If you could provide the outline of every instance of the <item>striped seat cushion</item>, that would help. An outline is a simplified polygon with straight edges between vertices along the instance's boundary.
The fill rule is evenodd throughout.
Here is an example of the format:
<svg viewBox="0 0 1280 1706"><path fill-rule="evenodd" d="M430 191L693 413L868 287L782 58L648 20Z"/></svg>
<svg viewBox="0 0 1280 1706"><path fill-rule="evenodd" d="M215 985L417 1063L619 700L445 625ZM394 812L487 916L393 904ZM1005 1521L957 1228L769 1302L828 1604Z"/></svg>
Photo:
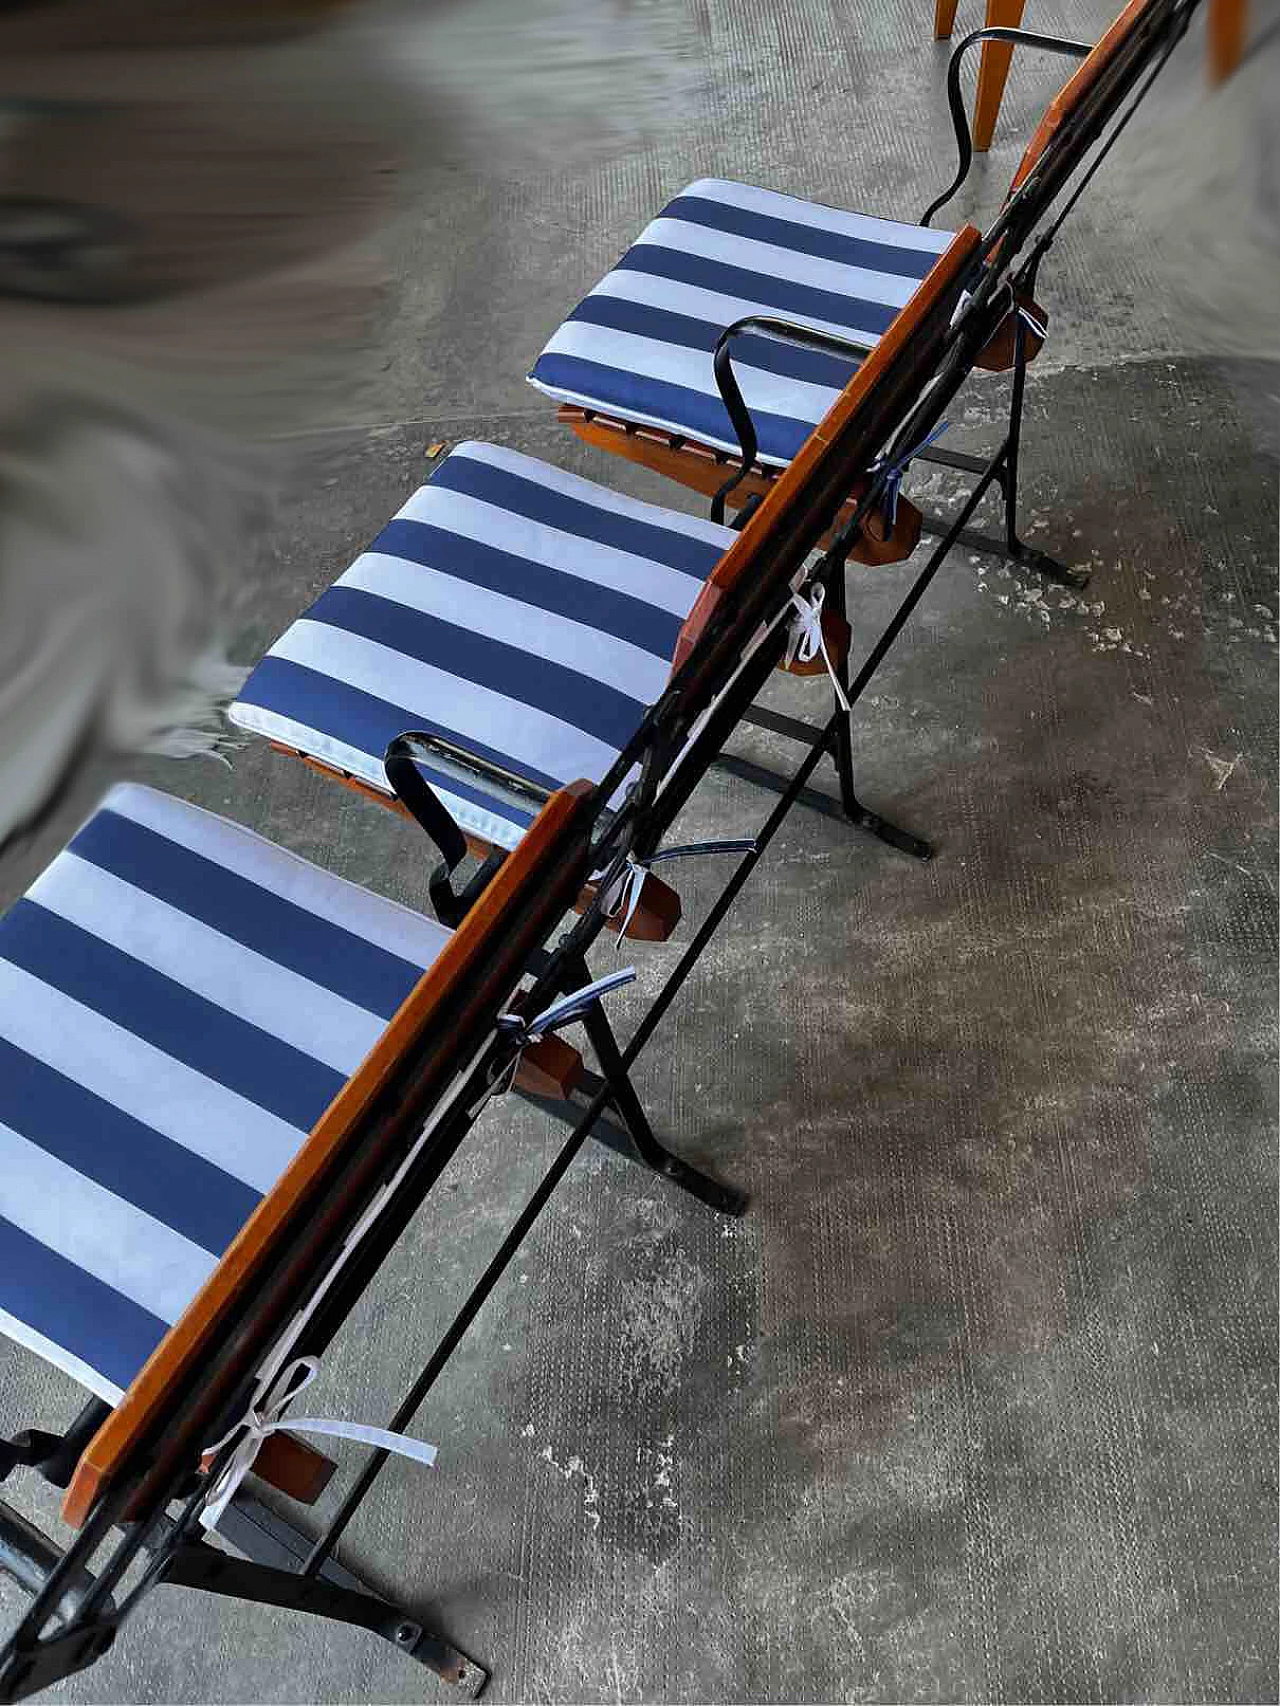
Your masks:
<svg viewBox="0 0 1280 1706"><path fill-rule="evenodd" d="M951 240L952 233L837 210L756 187L722 180L699 180L675 197L554 334L528 377L533 385L557 401L577 404L633 422L651 424L735 452L739 443L719 397L712 368L713 349L724 328L751 314L769 314L857 340L876 341ZM761 334L745 333L733 341L734 369L757 430L760 460L782 467L790 461L851 376L855 363L815 351L798 349Z"/></svg>
<svg viewBox="0 0 1280 1706"><path fill-rule="evenodd" d="M450 936L440 925L318 869L236 825L141 786L118 786L66 849L0 923L0 1328L114 1403Z"/></svg>
<svg viewBox="0 0 1280 1706"><path fill-rule="evenodd" d="M228 715L240 727L256 731L389 792L382 759L390 740L412 728L445 736L548 790L579 777L600 781L666 684L679 630L708 575L737 536L727 528L625 497L525 456L484 443L458 446L353 565L289 628L252 673ZM462 828L499 847L515 847L532 817L508 800L422 768Z"/></svg>

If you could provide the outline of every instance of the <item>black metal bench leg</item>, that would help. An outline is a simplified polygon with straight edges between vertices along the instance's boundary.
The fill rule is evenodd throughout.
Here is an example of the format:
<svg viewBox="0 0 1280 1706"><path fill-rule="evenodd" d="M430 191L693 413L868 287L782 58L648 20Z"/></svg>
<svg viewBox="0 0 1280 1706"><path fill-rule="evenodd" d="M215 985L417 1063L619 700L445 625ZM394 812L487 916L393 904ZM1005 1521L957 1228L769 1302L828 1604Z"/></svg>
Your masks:
<svg viewBox="0 0 1280 1706"><path fill-rule="evenodd" d="M857 795L854 781L851 718L845 713L837 718L833 757L840 788L841 801L845 815L852 824L900 851L922 860L931 858L934 850L929 842L898 827L864 805ZM840 567L831 578L827 598L838 616L844 618L848 612L844 569ZM849 664L847 656L835 666L841 689L847 694L850 686ZM837 699L834 709L841 709Z"/></svg>
<svg viewBox="0 0 1280 1706"><path fill-rule="evenodd" d="M845 814L853 825L869 833L897 850L923 861L932 858L934 850L931 843L904 830L863 805L853 790L851 769L846 775L838 756L837 767L840 772L841 792Z"/></svg>
<svg viewBox="0 0 1280 1706"><path fill-rule="evenodd" d="M627 1073L607 1018L598 1006L591 1009L583 1022L598 1058L613 1101L625 1125L629 1142L629 1152L616 1142L612 1134L593 1129L605 1144L669 1180L718 1212L736 1216L744 1213L748 1199L745 1191L719 1183L667 1150L656 1137ZM591 980L584 965L584 982Z"/></svg>
<svg viewBox="0 0 1280 1706"><path fill-rule="evenodd" d="M585 1071L580 1082L567 1099L547 1097L516 1087L513 1092L520 1100L562 1124L573 1128L604 1082L596 1073ZM620 1154L635 1158L628 1128L617 1111L599 1115L590 1131L592 1139Z"/></svg>
<svg viewBox="0 0 1280 1706"><path fill-rule="evenodd" d="M406 1613L372 1594L327 1580L228 1556L202 1540L182 1544L167 1562L162 1579L167 1584L302 1612L370 1631L431 1670L444 1681L463 1688L470 1697L478 1696L488 1679L487 1673L455 1648Z"/></svg>
<svg viewBox="0 0 1280 1706"><path fill-rule="evenodd" d="M111 1411L109 1405L97 1398L90 1398L63 1434L58 1434L36 1429L24 1429L7 1441L0 1439L0 1481L4 1480L14 1467L21 1465L32 1469L55 1487L65 1488L69 1485L79 1458Z"/></svg>
<svg viewBox="0 0 1280 1706"><path fill-rule="evenodd" d="M864 806L850 787L847 795L842 784L842 799L838 799L807 786L797 792L796 803L841 823L850 823L875 835L887 844L920 859L932 857L932 845L891 823ZM715 767L777 795L786 793L787 778L762 765L738 755L724 753L712 760ZM753 707L743 714L743 721L808 745L822 734L820 727L759 707Z"/></svg>
<svg viewBox="0 0 1280 1706"><path fill-rule="evenodd" d="M1006 553L1021 566L1038 573L1050 580L1077 591L1087 585L1090 575L1087 569L1067 566L1020 539L1017 530L1017 512L1019 453L1025 394L1027 329L1019 315L1015 327L1015 359L1012 384L1009 433L1001 486L1005 511Z"/></svg>
<svg viewBox="0 0 1280 1706"><path fill-rule="evenodd" d="M217 1533L246 1557L232 1558L202 1541L180 1543L162 1571L165 1582L319 1615L371 1631L475 1698L488 1680L489 1673L409 1613L385 1600L330 1556L326 1557L312 1577L302 1573L313 1543L279 1515L241 1489L221 1516ZM19 1655L0 1687L0 1699L15 1699L88 1665L112 1644L120 1613L109 1594L95 1611L93 1626L75 1633L70 1642L76 1649L59 1662L56 1637L38 1642L29 1677ZM28 1596L36 1598L64 1557L57 1545L10 1507L0 1502L0 1572L14 1579ZM87 1571L67 1587L58 1610L66 1621L78 1618L94 1582ZM156 1549L174 1535L174 1522L165 1515L147 1545Z"/></svg>
<svg viewBox="0 0 1280 1706"><path fill-rule="evenodd" d="M960 531L955 541L977 552L1006 558L1033 572L1074 591L1082 590L1090 580L1089 569L1067 565L1023 541L1016 530L1020 441L1024 409L1026 368L1026 329L1020 318L1015 329L1015 356L1011 392L1009 427L996 476L1004 505L1004 538L998 538L967 527ZM919 453L919 459L966 472L981 472L985 465L980 458L929 447ZM922 515L922 531L941 538L952 530L948 520L926 513Z"/></svg>

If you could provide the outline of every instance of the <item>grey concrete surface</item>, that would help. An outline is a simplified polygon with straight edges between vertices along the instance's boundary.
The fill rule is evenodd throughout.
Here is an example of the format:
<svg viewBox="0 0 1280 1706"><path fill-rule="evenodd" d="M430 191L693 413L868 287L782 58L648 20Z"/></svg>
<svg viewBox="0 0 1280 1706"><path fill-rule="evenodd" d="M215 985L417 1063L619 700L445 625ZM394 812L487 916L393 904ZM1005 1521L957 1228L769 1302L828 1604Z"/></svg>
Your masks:
<svg viewBox="0 0 1280 1706"><path fill-rule="evenodd" d="M495 1701L1268 1701L1276 1699L1275 1532L1275 369L1192 356L1140 207L1100 188L1043 276L1057 340L1030 383L1025 520L1037 544L1094 569L1082 598L960 550L939 577L856 720L860 780L866 800L937 843L924 867L823 818L794 814L641 1064L640 1087L673 1147L752 1192L747 1217L726 1223L602 1151L580 1161L419 1419L442 1450L435 1473L391 1465L341 1555L492 1667ZM519 380L545 334L669 190L711 169L883 213L917 206L946 169L940 57L920 6L662 0L658 11L693 22L701 89L667 134L620 157L484 173L444 159L423 167L395 247L398 281L378 333L378 395L358 415L277 447L281 501L254 563L238 655L251 661L423 477L428 443L480 435L683 507L682 494L577 446ZM449 1693L374 1639L159 1590L99 1668L52 1691L65 1701L408 1701ZM536 1177L557 1135L532 1114L505 1106L488 1118L328 1359L317 1403L333 1414L380 1420ZM148 761L135 772L400 899L424 903L427 858L400 824L257 745L233 763ZM0 1346L0 1427L67 1420L77 1392L25 1354ZM748 833L764 802L742 783L713 776L685 813L689 836ZM1033 71L1015 79L978 200L989 206L1049 82ZM0 867L5 901L43 865L94 794L89 778L51 826ZM855 645L870 645L910 567L851 577ZM1001 385L974 383L948 442L978 448L998 430ZM637 949L638 993L617 1005L624 1031L680 947ZM1044 5L1036 24L1096 34L1106 6ZM689 920L713 899L715 874L700 864L679 873ZM15 1480L11 1497L52 1524L53 1496ZM819 688L785 682L777 702L816 710ZM741 748L784 763L782 745L754 735ZM913 482L938 504L950 490L937 474Z"/></svg>

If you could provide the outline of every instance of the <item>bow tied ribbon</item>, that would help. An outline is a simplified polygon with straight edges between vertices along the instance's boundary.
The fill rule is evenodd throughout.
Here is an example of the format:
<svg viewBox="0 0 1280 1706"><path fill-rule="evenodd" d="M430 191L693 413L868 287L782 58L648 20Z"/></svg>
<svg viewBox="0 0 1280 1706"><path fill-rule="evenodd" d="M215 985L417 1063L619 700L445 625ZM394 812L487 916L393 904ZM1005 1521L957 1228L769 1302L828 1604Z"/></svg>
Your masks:
<svg viewBox="0 0 1280 1706"><path fill-rule="evenodd" d="M949 422L943 421L918 443L891 463L886 464L885 457L877 458L868 471L871 476L883 473L885 477L885 485L881 501L890 532L896 524L899 498L902 481L911 462L948 429Z"/></svg>
<svg viewBox="0 0 1280 1706"><path fill-rule="evenodd" d="M806 664L821 656L832 682L837 700L846 713L851 713L851 704L828 651L822 620L826 589L822 583L817 583L807 598L801 593L792 593L791 602L795 612L790 629L785 658L787 666L796 661Z"/></svg>
<svg viewBox="0 0 1280 1706"><path fill-rule="evenodd" d="M637 974L634 967L627 967L608 974L557 999L532 1019L520 1012L510 1011L499 1015L496 1022L498 1033L515 1042L516 1050L511 1060L486 1087L472 1111L476 1113L491 1097L509 1092L514 1082L525 1050L542 1039L583 1018L591 1006L613 990L634 981Z"/></svg>
<svg viewBox="0 0 1280 1706"><path fill-rule="evenodd" d="M619 951L638 906L651 866L660 861L676 858L731 853L743 853L755 851L755 837L729 839L658 849L643 859L628 855L625 869L618 879L614 895L606 913L608 920L621 919L616 932L615 952Z"/></svg>
<svg viewBox="0 0 1280 1706"><path fill-rule="evenodd" d="M364 1424L309 1417L284 1421L284 1411L319 1374L319 1359L305 1355L288 1363L273 1379L270 1375L259 1376L259 1388L240 1421L209 1450L217 1451L243 1429L243 1434L215 1483L200 1519L206 1529L214 1529L255 1460L259 1450L270 1435L285 1429L347 1439L397 1454L430 1467L436 1462L437 1447L407 1436Z"/></svg>

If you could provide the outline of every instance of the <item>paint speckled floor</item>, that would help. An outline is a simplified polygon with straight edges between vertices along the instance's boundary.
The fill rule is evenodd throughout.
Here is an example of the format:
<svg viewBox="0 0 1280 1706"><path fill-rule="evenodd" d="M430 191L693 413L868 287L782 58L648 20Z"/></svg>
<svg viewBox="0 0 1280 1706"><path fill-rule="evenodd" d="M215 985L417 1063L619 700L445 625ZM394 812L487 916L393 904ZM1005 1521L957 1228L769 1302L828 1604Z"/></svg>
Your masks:
<svg viewBox="0 0 1280 1706"><path fill-rule="evenodd" d="M1025 515L1033 541L1094 571L1088 592L1073 596L966 551L955 552L857 718L857 753L866 800L938 844L924 867L825 819L794 814L642 1064L641 1087L673 1146L752 1192L747 1217L726 1223L601 1151L580 1161L419 1420L442 1454L432 1475L394 1463L351 1531L342 1557L492 1666L494 1701L1264 1701L1275 1700L1275 1017L1276 369L1187 352L1151 236L1123 172L1064 234L1040 293L1059 333L1030 382ZM575 444L520 379L545 335L663 198L709 168L880 213L916 209L948 169L942 69L920 6L659 1L694 40L698 89L663 136L598 160L531 163L518 178L425 168L383 330L380 408L280 447L281 506L263 540L238 655L252 660L422 478L427 444L483 436L667 502L680 494ZM408 1701L449 1695L373 1639L159 1591L98 1669L55 1690L66 1701ZM535 1178L556 1136L534 1114L505 1109L487 1122L328 1360L326 1413L380 1419ZM262 748L245 747L230 769L153 760L137 772L400 899L425 901L426 855L401 826ZM71 1384L0 1347L0 1423L55 1425L78 1406ZM745 784L714 776L688 810L681 839L749 832L763 805ZM977 199L993 195L1048 84L1033 72L1014 83ZM852 577L855 643L870 644L910 568ZM981 448L998 431L1000 383L974 383L947 442ZM1046 4L1036 25L1093 33L1108 9ZM4 867L6 900L47 858L66 826ZM714 874L698 864L679 873L689 919L710 903ZM640 951L635 1013L679 948ZM14 1500L50 1519L52 1498L15 1481ZM937 474L914 485L939 505L955 494ZM742 748L781 762L781 745L755 735ZM815 689L791 683L775 696L802 708ZM903 103L927 117L904 138Z"/></svg>

